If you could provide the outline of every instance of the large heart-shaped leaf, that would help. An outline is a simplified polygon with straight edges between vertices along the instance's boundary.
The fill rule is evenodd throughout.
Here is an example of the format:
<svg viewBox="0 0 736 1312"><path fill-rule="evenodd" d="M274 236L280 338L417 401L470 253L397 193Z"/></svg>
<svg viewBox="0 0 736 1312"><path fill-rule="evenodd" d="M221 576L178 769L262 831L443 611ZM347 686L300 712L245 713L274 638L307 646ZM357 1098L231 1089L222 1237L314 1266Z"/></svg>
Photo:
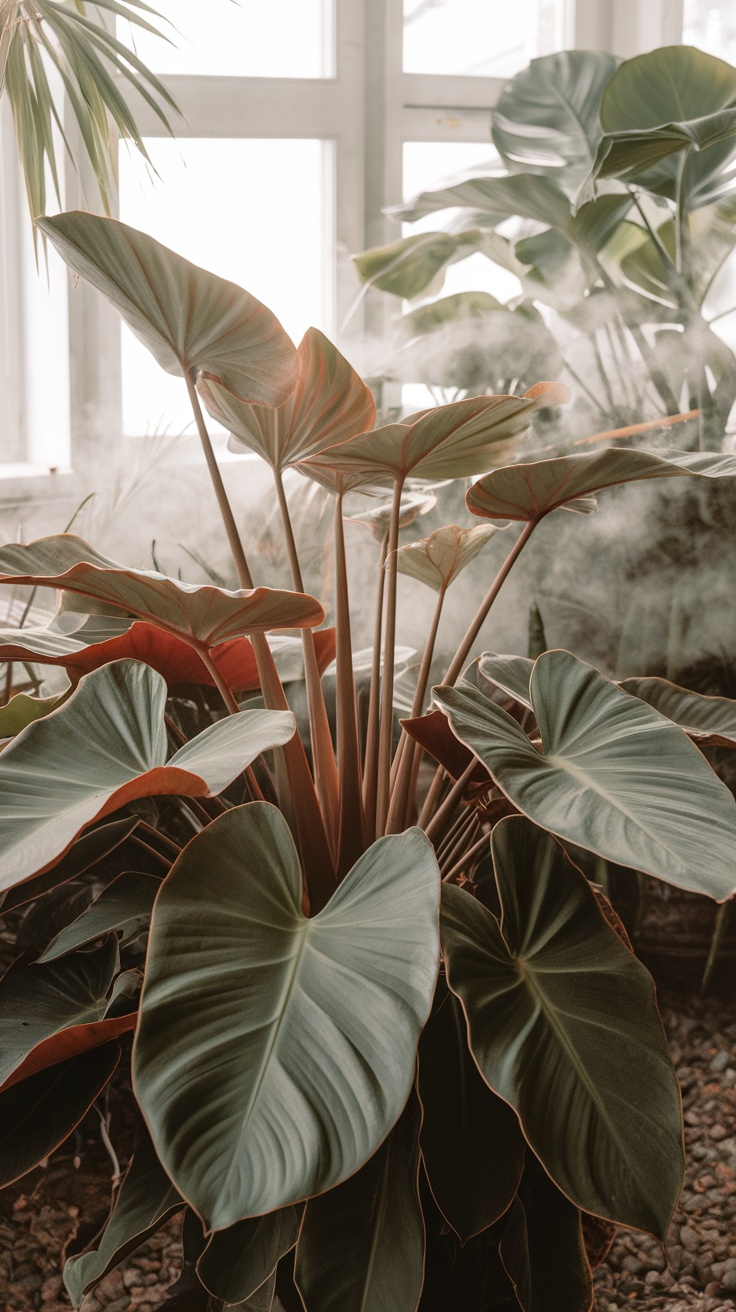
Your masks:
<svg viewBox="0 0 736 1312"><path fill-rule="evenodd" d="M208 585L187 584L152 571L128 569L100 555L92 546L74 535L64 534L40 539L27 545L10 544L0 549L0 582L35 585L62 589L141 618L203 650L248 632L282 628L313 627L321 623L325 613L318 601L303 594L264 588L234 592Z"/></svg>
<svg viewBox="0 0 736 1312"><path fill-rule="evenodd" d="M444 590L479 553L494 534L494 528L481 526L469 529L453 525L436 530L427 538L399 548L397 552L397 567L400 572L416 579L437 591Z"/></svg>
<svg viewBox="0 0 736 1312"><path fill-rule="evenodd" d="M550 178L529 173L517 173L510 176L483 176L467 179L436 190L423 192L408 202L390 209L389 213L409 222L418 220L431 213L450 208L462 207L479 211L499 222L511 217L519 217L566 230L570 215L570 202L563 192Z"/></svg>
<svg viewBox="0 0 736 1312"><path fill-rule="evenodd" d="M63 706L25 729L0 755L0 839L4 847L0 889L8 888L46 868L63 854L84 826L141 797L168 794L204 796L220 793L262 752L291 740L295 722L290 712L245 711L212 725L168 758L164 713L167 689L163 677L139 662L121 661L104 667L83 678L74 694Z"/></svg>
<svg viewBox="0 0 736 1312"><path fill-rule="evenodd" d="M442 931L448 983L464 1004L472 1052L487 1083L518 1112L526 1138L556 1184L578 1207L614 1221L646 1230L664 1239L680 1191L684 1169L679 1092L648 973L608 926L583 875L573 867L557 843L520 816L501 821L491 836L494 864L502 911L501 925L476 899L457 887L443 886Z"/></svg>
<svg viewBox="0 0 736 1312"><path fill-rule="evenodd" d="M114 1207L96 1247L85 1253L71 1258L65 1264L63 1273L64 1283L75 1307L79 1308L85 1295L129 1254L153 1234L172 1216L186 1206L163 1170L146 1134L137 1145L115 1201Z"/></svg>
<svg viewBox="0 0 736 1312"><path fill-rule="evenodd" d="M349 475L357 470L377 482L387 479L403 480L410 475L427 479L438 479L470 476L509 458L515 448L519 435L528 428L533 412L541 402L538 395L520 397L503 395L471 398L409 416L406 420L373 430L330 448L300 466L304 474L322 467Z"/></svg>
<svg viewBox="0 0 736 1312"><path fill-rule="evenodd" d="M691 46L671 46L657 49L623 62L610 79L602 96L600 107L601 126L611 143L603 142L596 167L608 156L611 169L623 169L623 177L636 178L649 189L674 199L678 189L679 158L664 158L669 151L690 150L682 185L688 209L710 203L731 181L723 172L736 152L733 111L736 106L736 70L726 62Z"/></svg>
<svg viewBox="0 0 736 1312"><path fill-rule="evenodd" d="M424 1277L425 1232L418 1187L420 1111L413 1097L401 1119L381 1148L354 1176L332 1191L308 1202L297 1248L295 1279L308 1312L366 1312L373 1308L386 1312L416 1312Z"/></svg>
<svg viewBox="0 0 736 1312"><path fill-rule="evenodd" d="M624 483L664 477L690 476L714 478L736 476L736 457L731 454L695 453L671 451L655 453L623 448L608 448L601 452L567 456L495 469L472 485L467 494L466 503L471 512L485 518L535 522L559 507L586 512L595 509L595 494L602 489Z"/></svg>
<svg viewBox="0 0 736 1312"><path fill-rule="evenodd" d="M520 1181L524 1162L525 1145L516 1116L506 1103L491 1091L479 1073L468 1047L466 1027L458 999L443 986L436 1006L420 1038L418 1089L424 1113L420 1138L424 1163L433 1197L442 1214L464 1244L498 1220L512 1203Z"/></svg>
<svg viewBox="0 0 736 1312"><path fill-rule="evenodd" d="M299 1211L294 1207L287 1207L260 1217L250 1218L211 1236L197 1264L197 1273L203 1285L212 1295L227 1304L240 1304L251 1298L272 1275L281 1257L291 1250L296 1243L300 1220Z"/></svg>
<svg viewBox="0 0 736 1312"><path fill-rule="evenodd" d="M121 945L131 941L149 923L152 907L162 882L154 876L134 871L122 873L107 886L82 914L58 933L38 959L39 963L54 960L104 935L114 932L119 934Z"/></svg>
<svg viewBox="0 0 736 1312"><path fill-rule="evenodd" d="M4 1088L78 1053L100 1045L133 1028L135 1021L129 1016L118 1017L108 1023L104 1020L114 977L120 967L116 941L111 938L96 951L79 953L48 965L15 966L0 981L0 1086Z"/></svg>
<svg viewBox="0 0 736 1312"><path fill-rule="evenodd" d="M298 375L296 385L286 400L277 408L248 404L209 375L200 375L198 389L209 411L233 436L230 448L240 451L243 446L256 452L275 468L281 470L329 446L372 428L377 409L370 390L334 345L315 328L309 328L297 351Z"/></svg>
<svg viewBox="0 0 736 1312"><path fill-rule="evenodd" d="M307 920L302 913L302 874L289 828L278 810L262 802L228 811L189 843L164 883L154 911L134 1064L135 1089L166 1170L211 1229L219 1229L328 1189L358 1169L377 1148L401 1112L412 1084L417 1037L429 1011L437 967L437 863L430 845L418 829L377 841L358 861L321 912Z"/></svg>
<svg viewBox="0 0 736 1312"><path fill-rule="evenodd" d="M168 373L188 375L207 370L230 390L253 401L277 406L288 395L295 383L295 348L276 317L261 302L240 287L190 263L148 235L115 220L83 212L72 212L38 220L37 225L73 271L88 280L113 303L125 321Z"/></svg>
<svg viewBox="0 0 736 1312"><path fill-rule="evenodd" d="M538 657L531 678L531 700L541 736L541 749L534 745L511 716L472 687L434 689L435 700L448 716L454 732L486 765L497 784L519 810L553 833L614 862L649 873L672 884L724 900L736 891L733 855L736 838L736 801L680 728L566 651L549 651Z"/></svg>
<svg viewBox="0 0 736 1312"><path fill-rule="evenodd" d="M110 1079L120 1058L120 1046L115 1043L109 1043L99 1049L55 1065L0 1093L0 1189L4 1187L25 1174L49 1156L72 1132Z"/></svg>
<svg viewBox="0 0 736 1312"><path fill-rule="evenodd" d="M507 167L513 173L528 172L550 176L570 196L574 196L590 170L602 132L599 119L599 107L602 93L619 62L617 56L597 51L566 51L535 59L506 86L493 113L493 140Z"/></svg>

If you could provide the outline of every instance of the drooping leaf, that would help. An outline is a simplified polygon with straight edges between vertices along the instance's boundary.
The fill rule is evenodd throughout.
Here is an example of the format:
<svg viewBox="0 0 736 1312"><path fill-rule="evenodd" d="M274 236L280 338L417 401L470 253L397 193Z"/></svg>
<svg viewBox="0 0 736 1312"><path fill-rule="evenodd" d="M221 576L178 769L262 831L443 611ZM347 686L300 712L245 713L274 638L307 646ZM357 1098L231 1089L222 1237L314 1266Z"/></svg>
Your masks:
<svg viewBox="0 0 736 1312"><path fill-rule="evenodd" d="M231 449L238 451L244 447L253 450L277 470L293 465L324 448L372 428L377 409L370 390L336 347L315 328L309 328L304 336L297 352L298 375L296 385L285 401L277 407L248 404L207 374L199 376L198 389L208 411L232 433Z"/></svg>
<svg viewBox="0 0 736 1312"><path fill-rule="evenodd" d="M399 548L397 552L397 567L400 572L416 579L437 591L446 588L479 553L494 534L494 528L481 526L469 529L453 525L436 530L427 538Z"/></svg>
<svg viewBox="0 0 736 1312"><path fill-rule="evenodd" d="M702 695L680 687L664 679L649 677L645 678L627 678L619 684L625 691L647 703L660 713L680 726L701 745L736 746L736 701L723 697Z"/></svg>
<svg viewBox="0 0 736 1312"><path fill-rule="evenodd" d="M302 876L291 835L281 813L267 804L255 803L228 811L190 842L162 887L153 915L146 980L134 1056L135 1090L166 1168L210 1228L219 1229L326 1190L356 1170L374 1152L401 1112L412 1081L417 1037L429 1011L437 967L436 917L438 872L432 848L417 829L379 841L358 861L322 911L309 920L301 913Z"/></svg>
<svg viewBox="0 0 736 1312"><path fill-rule="evenodd" d="M166 686L162 677L147 666L130 660L105 666L84 677L66 704L20 733L0 755L0 840L4 846L0 888L8 888L43 870L62 855L83 827L138 798L166 794L205 796L221 792L263 751L285 743L294 735L294 718L289 712L245 711L210 726L167 759L167 741L164 717Z"/></svg>
<svg viewBox="0 0 736 1312"><path fill-rule="evenodd" d="M499 1248L504 1267L515 1285L517 1297L524 1312L590 1312L593 1306L593 1284L584 1239L582 1213L556 1187L533 1157L528 1154L524 1175L518 1195L509 1211Z"/></svg>
<svg viewBox="0 0 736 1312"><path fill-rule="evenodd" d="M247 291L193 264L144 233L118 221L83 212L72 212L38 220L38 226L73 271L85 278L113 303L127 324L169 374L193 375L205 370L238 396L269 405L280 405L295 384L295 349L275 315Z"/></svg>
<svg viewBox="0 0 736 1312"><path fill-rule="evenodd" d="M493 140L507 167L512 173L527 172L551 177L569 196L574 196L590 170L602 132L599 119L599 107L602 93L620 60L614 55L597 51L564 51L532 60L528 68L514 77L505 88L493 113Z"/></svg>
<svg viewBox="0 0 736 1312"><path fill-rule="evenodd" d="M373 1308L388 1312L416 1312L424 1277L425 1230L418 1192L420 1111L413 1097L397 1125L376 1154L352 1177L333 1190L308 1202L297 1248L295 1279L308 1312L365 1312Z"/></svg>
<svg viewBox="0 0 736 1312"><path fill-rule="evenodd" d="M625 61L612 76L601 98L600 115L604 136L594 168L604 176L621 176L630 181L635 179L650 190L673 199L677 194L678 154L684 149L689 151L683 182L686 207L692 210L713 200L730 182L726 168L736 152L736 72L730 64L692 46L666 46Z"/></svg>
<svg viewBox="0 0 736 1312"><path fill-rule="evenodd" d="M44 874L28 880L5 893L0 904L3 914L42 896L48 891L76 878L116 850L133 832L139 823L138 816L132 816L99 825L78 839L63 858Z"/></svg>
<svg viewBox="0 0 736 1312"><path fill-rule="evenodd" d="M100 555L92 546L72 534L45 537L27 545L10 544L0 549L0 582L64 589L148 621L167 632L205 649L248 632L293 627L314 627L323 621L324 612L319 602L302 594L265 588L233 592L208 585L193 585L169 578L154 571L128 569Z"/></svg>
<svg viewBox="0 0 736 1312"><path fill-rule="evenodd" d="M134 1027L135 1017L126 1016L105 1020L113 979L119 967L117 944L111 939L93 952L77 953L61 961L46 965L13 966L0 982L0 1088L5 1089L38 1072L117 1037Z"/></svg>
<svg viewBox="0 0 736 1312"><path fill-rule="evenodd" d="M487 1083L518 1112L526 1138L557 1186L581 1209L664 1238L680 1191L684 1169L679 1094L649 975L605 921L584 876L573 867L556 841L519 816L501 821L492 834L494 866L502 910L501 926L479 902L458 887L443 886L442 932L449 986L464 1003L472 1052Z"/></svg>
<svg viewBox="0 0 736 1312"><path fill-rule="evenodd" d="M31 1170L55 1151L74 1129L112 1076L120 1056L120 1047L115 1043L108 1043L103 1047L55 1065L0 1093L0 1189L5 1187Z"/></svg>
<svg viewBox="0 0 736 1312"><path fill-rule="evenodd" d="M162 881L153 876L138 872L125 872L112 881L81 915L57 934L38 960L41 963L54 960L106 934L114 932L119 934L121 945L129 942L149 923L151 911Z"/></svg>
<svg viewBox="0 0 736 1312"><path fill-rule="evenodd" d="M183 1210L185 1204L163 1170L147 1135L142 1135L121 1185L111 1214L96 1247L67 1261L63 1271L64 1284L75 1307L80 1307L84 1297L112 1270L177 1212Z"/></svg>
<svg viewBox="0 0 736 1312"><path fill-rule="evenodd" d="M736 458L731 454L667 451L656 454L639 450L612 447L600 452L571 455L493 470L473 484L467 494L466 503L470 512L485 518L536 521L559 507L588 512L595 509L595 494L605 488L625 483L663 477L731 477L736 475Z"/></svg>
<svg viewBox="0 0 736 1312"><path fill-rule="evenodd" d="M296 1208L290 1206L268 1214L242 1221L211 1236L197 1264L197 1273L203 1285L215 1297L228 1304L239 1304L253 1297L273 1273L281 1257L292 1249L296 1243L300 1217Z"/></svg>
<svg viewBox="0 0 736 1312"><path fill-rule="evenodd" d="M482 212L498 222L515 216L566 229L570 216L570 204L568 199L551 178L533 174L516 173L509 176L481 176L463 180L436 190L424 192L404 204L391 208L388 212L408 222L416 221L431 213L450 208L464 207Z"/></svg>
<svg viewBox="0 0 736 1312"><path fill-rule="evenodd" d="M549 651L538 658L531 677L531 700L541 736L541 748L534 745L511 716L472 687L434 689L435 700L448 716L454 732L486 765L498 785L520 811L551 832L603 857L722 901L736 891L732 846L736 840L736 801L682 730L567 651Z"/></svg>
<svg viewBox="0 0 736 1312"><path fill-rule="evenodd" d="M419 234L400 239L390 245L374 248L353 256L353 261L362 280L386 292L409 299L418 296L431 287L435 280L441 283L443 271L448 265L473 253L487 244L487 236L479 229L470 229L458 234L438 231Z"/></svg>
<svg viewBox="0 0 736 1312"><path fill-rule="evenodd" d="M64 694L43 698L33 697L20 693L10 699L8 703L0 708L0 739L12 737L16 735L28 725L45 716L57 706Z"/></svg>
<svg viewBox="0 0 736 1312"><path fill-rule="evenodd" d="M308 474L321 467L348 475L356 471L376 482L413 476L428 479L452 478L469 476L509 458L539 403L538 397L503 396L472 398L411 415L406 420L373 430L328 449L299 467Z"/></svg>
<svg viewBox="0 0 736 1312"><path fill-rule="evenodd" d="M498 1220L508 1208L518 1188L523 1167L525 1146L514 1111L493 1092L481 1077L468 1047L467 1028L458 1000L444 988L420 1039L418 1089L423 1109L421 1137L422 1154L432 1194L443 1216L463 1243Z"/></svg>

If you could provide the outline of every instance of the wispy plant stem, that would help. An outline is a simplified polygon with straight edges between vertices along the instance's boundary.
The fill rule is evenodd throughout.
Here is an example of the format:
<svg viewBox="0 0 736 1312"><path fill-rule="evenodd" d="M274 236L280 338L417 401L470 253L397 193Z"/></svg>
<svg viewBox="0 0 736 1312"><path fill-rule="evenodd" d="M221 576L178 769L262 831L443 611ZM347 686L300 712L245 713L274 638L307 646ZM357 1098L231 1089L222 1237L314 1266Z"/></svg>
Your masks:
<svg viewBox="0 0 736 1312"><path fill-rule="evenodd" d="M197 652L211 676L220 694L229 714L238 714L241 709L232 691L220 673L215 662L207 648L203 647L197 647Z"/></svg>
<svg viewBox="0 0 736 1312"><path fill-rule="evenodd" d="M193 378L187 373L185 379L197 429L227 535L231 553L236 569L240 587L249 590L254 586L244 549L207 429Z"/></svg>
<svg viewBox="0 0 736 1312"><path fill-rule="evenodd" d="M381 685L381 706L379 736L376 800L376 836L382 836L385 832L389 803L391 759L393 732L393 706L397 584L398 573L396 552L398 545L401 499L404 479L397 476L394 484L389 533L387 564L387 593L383 666Z"/></svg>
<svg viewBox="0 0 736 1312"><path fill-rule="evenodd" d="M356 697L354 680L348 582L343 519L343 498L341 493L336 499L334 535L335 549L336 623L337 632L336 653L336 696L337 752L339 772L339 830L338 875L345 873L355 862L365 848L365 821L363 811L361 767Z"/></svg>
<svg viewBox="0 0 736 1312"><path fill-rule="evenodd" d="M403 729L395 759L395 777L393 781L387 828L388 833L400 832L405 828L407 811L411 800L410 796L416 758L420 751L419 745L409 738ZM428 685L438 630L447 589L445 584L439 591L419 670L411 712L411 719L421 715Z"/></svg>
<svg viewBox="0 0 736 1312"><path fill-rule="evenodd" d="M366 828L369 840L375 835L377 767L380 708L381 651L382 642L383 612L386 573L385 565L388 548L389 535L388 530L382 540L379 556L376 594L371 673L367 721L363 779L363 797Z"/></svg>
<svg viewBox="0 0 736 1312"><path fill-rule="evenodd" d="M462 774L455 782L439 808L424 826L427 837L433 842L442 835L448 820L451 818L456 808L460 804L464 792L473 774L479 765L474 756L470 763Z"/></svg>

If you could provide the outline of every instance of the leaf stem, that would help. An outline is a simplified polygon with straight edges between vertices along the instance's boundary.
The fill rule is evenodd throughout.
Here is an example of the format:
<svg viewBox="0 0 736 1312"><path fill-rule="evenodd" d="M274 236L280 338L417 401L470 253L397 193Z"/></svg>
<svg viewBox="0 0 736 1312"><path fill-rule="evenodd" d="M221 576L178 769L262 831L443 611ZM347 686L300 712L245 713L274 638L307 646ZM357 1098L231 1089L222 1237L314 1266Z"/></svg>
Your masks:
<svg viewBox="0 0 736 1312"><path fill-rule="evenodd" d="M469 863L483 852L484 848L488 847L490 843L490 835L486 832L463 856L443 877L443 882L450 882L467 869Z"/></svg>
<svg viewBox="0 0 736 1312"><path fill-rule="evenodd" d="M383 668L382 673L376 797L376 838L384 835L389 805L390 777L393 734L393 703L398 561L397 554L401 501L404 479L397 476L394 483L389 532L386 570L388 574Z"/></svg>
<svg viewBox="0 0 736 1312"><path fill-rule="evenodd" d="M336 688L337 754L339 770L339 813L338 876L347 872L365 848L365 819L363 811L361 764L352 651L348 582L343 519L343 497L340 493L336 498L334 531L335 553L336 626Z"/></svg>
<svg viewBox="0 0 736 1312"><path fill-rule="evenodd" d="M416 758L420 750L418 744L407 735L403 728L395 759L396 773L393 783L387 828L388 833L400 832L405 827ZM448 584L443 584L439 591L422 658L411 711L411 719L421 715L429 679L439 625Z"/></svg>
<svg viewBox="0 0 736 1312"><path fill-rule="evenodd" d="M236 568L240 588L250 591L254 586L244 549L206 426L195 384L190 373L186 373L185 378L191 406L210 476L212 482L227 535L231 553Z"/></svg>
<svg viewBox="0 0 736 1312"><path fill-rule="evenodd" d="M366 829L370 838L375 834L377 761L380 714L380 692L383 609L386 577L385 568L389 537L388 530L382 539L378 564L372 658L363 777L363 795Z"/></svg>
<svg viewBox="0 0 736 1312"><path fill-rule="evenodd" d="M444 824L451 816L462 799L463 794L473 774L478 766L478 760L474 757L457 780L453 784L444 800L432 817L422 826L428 838L434 842L442 833Z"/></svg>

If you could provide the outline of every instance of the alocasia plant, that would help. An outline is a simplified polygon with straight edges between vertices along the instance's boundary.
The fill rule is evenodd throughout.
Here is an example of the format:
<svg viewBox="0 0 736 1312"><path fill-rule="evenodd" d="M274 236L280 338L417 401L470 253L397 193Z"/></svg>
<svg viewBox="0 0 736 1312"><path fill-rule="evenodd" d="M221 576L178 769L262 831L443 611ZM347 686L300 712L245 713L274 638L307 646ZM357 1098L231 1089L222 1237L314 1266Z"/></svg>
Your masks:
<svg viewBox="0 0 736 1312"><path fill-rule="evenodd" d="M7 706L0 776L3 910L19 951L0 983L0 1182L16 1180L57 1148L112 1079L138 1122L138 1140L105 1229L63 1269L73 1305L172 1215L184 1213L184 1269L170 1306L305 1309L310 1312L428 1312L442 1306L589 1312L592 1268L618 1223L665 1237L683 1177L680 1099L650 980L607 901L574 864L580 848L723 902L735 892L736 802L698 748L704 742L734 745L736 704L647 679L615 683L567 651L544 651L536 661L487 653L469 670L478 635L507 576L540 521L562 508L588 513L609 486L662 477L733 478L736 456L613 449L522 464L513 462L536 407L565 401L554 385L468 399L377 428L371 393L333 345L311 329L296 352L273 315L253 298L117 222L81 213L43 220L40 228L73 268L110 297L159 361L186 385L238 572L239 590L189 584L115 563L70 534L0 548L0 582L56 590L119 616L115 631L21 628L0 633L0 660L67 668L71 690L50 702L20 694ZM203 406L272 466L294 589L270 589L260 560L250 561L212 453ZM379 485L388 498L365 516L377 537L375 640L367 698L355 680L344 526L346 496ZM334 496L334 632L323 629L324 605L306 593L282 475L288 465ZM438 684L430 691L444 600L456 577L503 528L508 551ZM394 705L397 616L405 574L437 593L408 717L399 724ZM433 501L408 480L471 478L467 508L486 523L443 526L417 541L399 539ZM181 685L221 703L213 721L187 742ZM298 643L309 703L303 722L291 712L281 673ZM336 656L334 722L321 676Z"/></svg>

